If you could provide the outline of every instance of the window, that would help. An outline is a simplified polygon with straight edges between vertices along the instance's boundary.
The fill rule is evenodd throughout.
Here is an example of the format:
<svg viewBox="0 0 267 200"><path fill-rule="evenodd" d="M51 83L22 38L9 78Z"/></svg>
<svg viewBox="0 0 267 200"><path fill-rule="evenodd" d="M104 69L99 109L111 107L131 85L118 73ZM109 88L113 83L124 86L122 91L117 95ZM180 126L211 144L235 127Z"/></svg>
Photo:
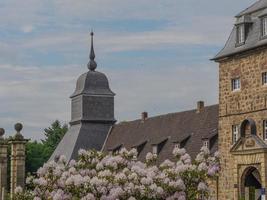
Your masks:
<svg viewBox="0 0 267 200"><path fill-rule="evenodd" d="M262 33L261 31L262 37L266 37L267 35L267 17L263 17L261 20L261 27Z"/></svg>
<svg viewBox="0 0 267 200"><path fill-rule="evenodd" d="M232 128L232 144L235 144L239 138L239 125L233 125Z"/></svg>
<svg viewBox="0 0 267 200"><path fill-rule="evenodd" d="M116 148L111 149L112 153L116 154L119 153L119 152L121 149L123 145L121 144L115 147Z"/></svg>
<svg viewBox="0 0 267 200"><path fill-rule="evenodd" d="M245 43L245 25L243 24L239 24L241 25L237 25L237 39L236 41L237 45L241 45Z"/></svg>
<svg viewBox="0 0 267 200"><path fill-rule="evenodd" d="M263 123L263 139L266 140L267 140L267 120L264 120Z"/></svg>
<svg viewBox="0 0 267 200"><path fill-rule="evenodd" d="M131 149L134 150L137 152L137 156L135 156L131 159L136 160L137 160L137 157L139 153L138 152L137 148L135 147Z"/></svg>
<svg viewBox="0 0 267 200"><path fill-rule="evenodd" d="M209 148L209 140L204 140L203 142L203 146L207 148Z"/></svg>
<svg viewBox="0 0 267 200"><path fill-rule="evenodd" d="M152 148L152 153L154 154L158 154L158 145L153 145Z"/></svg>
<svg viewBox="0 0 267 200"><path fill-rule="evenodd" d="M262 83L263 85L267 85L267 72L263 72L262 75Z"/></svg>
<svg viewBox="0 0 267 200"><path fill-rule="evenodd" d="M174 148L180 148L180 143L178 142L176 143L174 143Z"/></svg>
<svg viewBox="0 0 267 200"><path fill-rule="evenodd" d="M240 90L241 86L240 82L240 78L234 78L236 79L232 79L232 91L235 91Z"/></svg>
<svg viewBox="0 0 267 200"><path fill-rule="evenodd" d="M145 141L137 145L132 147L133 148L135 148L136 149L138 154L137 155L138 157L144 148L147 142L148 141Z"/></svg>

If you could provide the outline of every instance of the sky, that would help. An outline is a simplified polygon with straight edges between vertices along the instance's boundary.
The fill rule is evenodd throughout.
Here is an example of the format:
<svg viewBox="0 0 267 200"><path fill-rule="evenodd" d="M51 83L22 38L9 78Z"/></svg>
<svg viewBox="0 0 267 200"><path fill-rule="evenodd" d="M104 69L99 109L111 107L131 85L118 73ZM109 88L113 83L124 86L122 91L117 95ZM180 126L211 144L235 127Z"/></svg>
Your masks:
<svg viewBox="0 0 267 200"><path fill-rule="evenodd" d="M195 108L197 100L204 100L206 105L218 104L218 64L210 60L224 45L229 35L235 21L234 16L251 4L256 0L118 0L0 0L0 127L5 128L7 136L15 134L13 127L16 122L22 122L24 126L22 133L27 139L38 140L44 138L43 129L50 126L53 121L57 119L64 123L68 123L70 119L70 101L69 96L73 93L78 76L87 71L91 28L95 33L94 41L96 57L97 70L105 73L108 77L111 89L116 93L115 102L115 116L118 121L126 121L139 118L141 112L147 111L149 116L181 111Z"/></svg>

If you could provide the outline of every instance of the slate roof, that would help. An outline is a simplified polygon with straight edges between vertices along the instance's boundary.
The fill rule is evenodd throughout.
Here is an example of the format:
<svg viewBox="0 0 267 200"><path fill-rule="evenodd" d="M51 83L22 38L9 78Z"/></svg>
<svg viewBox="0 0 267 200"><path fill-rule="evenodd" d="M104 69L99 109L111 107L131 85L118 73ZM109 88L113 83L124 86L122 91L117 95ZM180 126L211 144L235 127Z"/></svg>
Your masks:
<svg viewBox="0 0 267 200"><path fill-rule="evenodd" d="M80 76L77 81L76 85L76 89L74 93L70 96L73 97L74 97L81 94L90 95L116 95L110 90L108 79L105 74L102 73L97 71L88 71Z"/></svg>
<svg viewBox="0 0 267 200"><path fill-rule="evenodd" d="M90 60L87 66L89 71L81 75L77 80L75 92L71 96L71 116L70 127L68 131L60 142L50 158L49 161L56 159L61 155L65 155L68 163L72 159L77 159L79 149L90 149L101 150L104 142L110 129L115 122L114 115L114 98L115 94L110 89L108 80L105 74L95 71L97 64L95 61L95 56L93 44L93 32L91 32L91 43Z"/></svg>
<svg viewBox="0 0 267 200"><path fill-rule="evenodd" d="M184 145L184 146L192 157L195 157L203 145L203 139L207 138L210 142L211 151L214 152L218 149L218 105L204 107L204 110L199 113L195 110L191 110L182 112L174 113L148 118L143 122L141 119L128 122L122 122L113 126L103 147L104 152L118 149L118 147L124 147L128 149L140 146L141 151L137 159L144 160L147 153L152 151L152 144L162 144L162 149L159 155L159 162L168 159L172 159L172 153L175 142L179 142Z"/></svg>
<svg viewBox="0 0 267 200"><path fill-rule="evenodd" d="M235 16L238 17L239 17L243 15L249 14L253 12L257 11L264 8L267 8L267 0L259 0L253 4L249 7L242 11L237 15Z"/></svg>
<svg viewBox="0 0 267 200"><path fill-rule="evenodd" d="M241 12L236 16L236 24L238 24L244 22L249 22L249 26L247 30L245 44L240 46L236 46L236 40L237 30L236 26L234 26L228 39L224 47L212 60L216 60L220 59L240 53L259 47L267 45L267 39L262 39L261 36L261 21L260 17L267 14L267 0L261 0L259 1L258 1L248 8Z"/></svg>

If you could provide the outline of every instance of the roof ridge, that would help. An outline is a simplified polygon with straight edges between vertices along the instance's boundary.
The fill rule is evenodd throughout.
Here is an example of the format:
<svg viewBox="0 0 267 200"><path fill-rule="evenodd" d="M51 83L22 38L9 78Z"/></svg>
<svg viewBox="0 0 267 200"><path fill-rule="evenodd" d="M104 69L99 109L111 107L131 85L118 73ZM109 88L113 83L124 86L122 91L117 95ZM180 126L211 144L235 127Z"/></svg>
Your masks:
<svg viewBox="0 0 267 200"><path fill-rule="evenodd" d="M180 114L192 112L194 111L195 113L196 109L191 109L189 110L185 110L176 112L163 114L159 115L151 116L153 117L148 117L147 120L158 118L164 117L177 114ZM123 124L127 124L129 123L141 121L141 119L134 119L136 120L124 121L117 123L119 124L114 124L114 126ZM214 104L206 106L205 105L204 109L214 107L220 105L218 104Z"/></svg>

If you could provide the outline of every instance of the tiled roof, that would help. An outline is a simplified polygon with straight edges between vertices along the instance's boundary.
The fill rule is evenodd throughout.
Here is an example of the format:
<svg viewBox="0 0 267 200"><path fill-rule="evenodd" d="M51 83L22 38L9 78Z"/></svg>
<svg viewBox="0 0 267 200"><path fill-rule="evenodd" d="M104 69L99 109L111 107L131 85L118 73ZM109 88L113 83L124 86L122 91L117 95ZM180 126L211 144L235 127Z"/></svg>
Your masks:
<svg viewBox="0 0 267 200"><path fill-rule="evenodd" d="M237 27L235 26L234 26L228 39L224 47L212 60L216 60L230 56L250 50L258 47L265 46L267 45L267 39L261 39L261 21L260 17L267 14L267 0L260 0L251 6L240 13L236 16L236 24L243 22L248 22L249 20L249 24L247 28L246 35L245 44L236 46Z"/></svg>
<svg viewBox="0 0 267 200"><path fill-rule="evenodd" d="M218 145L217 140L218 136L217 132L218 128L218 105L204 107L204 110L199 113L193 110L169 114L148 118L144 121L138 120L127 122L122 122L113 126L108 136L103 148L104 151L109 151L121 144L124 148L130 149L139 145L144 145L137 159L144 160L147 153L152 151L152 146L156 144L162 144L163 146L159 154L159 161L172 158L172 153L175 142L181 142L192 157L196 156L203 144L203 139L206 138L210 140L211 147L211 151L214 152L218 149Z"/></svg>

